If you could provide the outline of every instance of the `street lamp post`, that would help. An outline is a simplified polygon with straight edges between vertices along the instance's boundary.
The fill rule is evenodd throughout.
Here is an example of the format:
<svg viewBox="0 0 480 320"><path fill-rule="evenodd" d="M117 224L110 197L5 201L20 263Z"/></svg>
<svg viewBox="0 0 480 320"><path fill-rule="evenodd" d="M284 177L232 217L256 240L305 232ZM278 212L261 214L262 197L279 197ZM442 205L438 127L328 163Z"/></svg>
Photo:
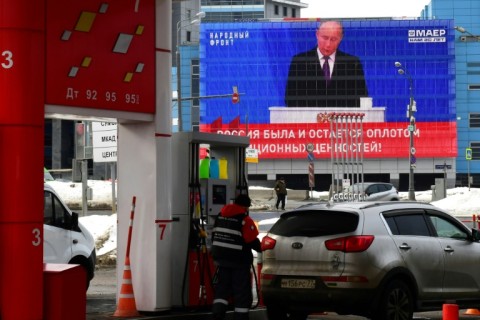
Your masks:
<svg viewBox="0 0 480 320"><path fill-rule="evenodd" d="M480 42L480 36L472 34L472 33L467 30L463 27L459 26L455 26L454 29L459 32L461 33L465 33L472 39L473 39L478 42L479 40Z"/></svg>
<svg viewBox="0 0 480 320"><path fill-rule="evenodd" d="M177 79L177 97L178 119L178 130L179 132L183 131L182 103L181 84L181 70L180 47L180 31L182 28L182 23L189 22L186 26L194 25L200 23L202 18L205 17L205 12L199 12L195 15L196 19L192 20L190 16L188 19L180 20L177 23L177 27L176 50L176 57Z"/></svg>
<svg viewBox="0 0 480 320"><path fill-rule="evenodd" d="M414 114L416 111L416 104L414 100L413 93L413 81L411 76L408 72L406 68L402 67L401 62L395 62L395 67L397 67L399 75L405 75L409 81L409 91L410 95L407 116L409 120L408 133L409 131L409 181L408 196L409 200L415 200L414 177L414 170L416 161L415 154L416 151L414 145L415 119Z"/></svg>

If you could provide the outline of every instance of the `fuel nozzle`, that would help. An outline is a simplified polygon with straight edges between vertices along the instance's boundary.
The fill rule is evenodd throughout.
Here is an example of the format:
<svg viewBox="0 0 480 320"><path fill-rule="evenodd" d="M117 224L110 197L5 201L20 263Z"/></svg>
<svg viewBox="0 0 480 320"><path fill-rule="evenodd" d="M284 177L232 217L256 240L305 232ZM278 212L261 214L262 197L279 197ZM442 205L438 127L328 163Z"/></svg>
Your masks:
<svg viewBox="0 0 480 320"><path fill-rule="evenodd" d="M200 229L198 234L200 238L207 238L208 235L206 231L202 228L203 229Z"/></svg>

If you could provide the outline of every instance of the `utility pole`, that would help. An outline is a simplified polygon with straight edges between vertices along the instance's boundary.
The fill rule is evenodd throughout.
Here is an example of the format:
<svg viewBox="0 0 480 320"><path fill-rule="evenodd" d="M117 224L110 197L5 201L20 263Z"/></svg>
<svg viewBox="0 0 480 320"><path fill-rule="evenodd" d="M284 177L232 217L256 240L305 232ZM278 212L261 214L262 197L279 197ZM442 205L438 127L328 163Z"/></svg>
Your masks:
<svg viewBox="0 0 480 320"><path fill-rule="evenodd" d="M414 113L416 112L416 104L414 100L413 93L413 81L411 76L408 72L406 68L404 68L400 62L395 62L395 68L397 66L399 75L405 75L409 81L409 96L410 94L407 116L409 120L408 130L409 134L409 179L408 196L409 200L415 201L414 178L414 169L416 166L416 158L415 156L416 150L414 146L415 121Z"/></svg>

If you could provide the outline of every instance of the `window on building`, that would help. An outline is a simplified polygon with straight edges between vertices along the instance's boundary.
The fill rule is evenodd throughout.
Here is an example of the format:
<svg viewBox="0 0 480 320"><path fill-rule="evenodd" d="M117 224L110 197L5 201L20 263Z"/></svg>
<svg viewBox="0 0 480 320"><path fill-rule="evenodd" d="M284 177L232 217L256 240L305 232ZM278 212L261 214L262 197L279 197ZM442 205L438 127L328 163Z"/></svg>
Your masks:
<svg viewBox="0 0 480 320"><path fill-rule="evenodd" d="M200 79L199 81L200 72L199 59L191 59L191 93L192 97L199 97L200 95ZM192 100L191 121L192 127L192 131L199 131L199 125L200 119L199 106L200 98L195 98Z"/></svg>
<svg viewBox="0 0 480 320"><path fill-rule="evenodd" d="M186 34L186 40L187 42L191 42L191 31L187 31Z"/></svg>
<svg viewBox="0 0 480 320"><path fill-rule="evenodd" d="M470 147L472 150L472 160L480 160L480 142L470 142Z"/></svg>
<svg viewBox="0 0 480 320"><path fill-rule="evenodd" d="M200 80L199 82L200 74L199 59L192 59L191 62L191 81L192 81L191 85L191 89L192 97L199 97L200 92L199 90L200 84L199 86ZM199 105L199 100L198 98L191 100L193 101L193 105Z"/></svg>
<svg viewBox="0 0 480 320"><path fill-rule="evenodd" d="M243 11L241 12L209 12L206 17L202 19L202 22L216 22L229 21L227 22L236 21L247 21L253 19L259 19L264 18L264 12L248 11Z"/></svg>
<svg viewBox="0 0 480 320"><path fill-rule="evenodd" d="M283 7L283 15L285 18L288 14L288 8L287 7Z"/></svg>
<svg viewBox="0 0 480 320"><path fill-rule="evenodd" d="M212 6L231 5L262 5L264 4L264 0L201 0L201 5L204 6Z"/></svg>
<svg viewBox="0 0 480 320"><path fill-rule="evenodd" d="M276 5L274 7L274 13L275 15L279 15L279 7L280 6Z"/></svg>
<svg viewBox="0 0 480 320"><path fill-rule="evenodd" d="M295 19L296 15L296 9L294 8L292 8L292 17L294 17Z"/></svg>
<svg viewBox="0 0 480 320"><path fill-rule="evenodd" d="M480 113L470 113L469 118L469 127L472 128L480 128Z"/></svg>
<svg viewBox="0 0 480 320"><path fill-rule="evenodd" d="M53 168L52 164L53 142L53 123L52 119L45 119L44 122L44 166L48 168Z"/></svg>
<svg viewBox="0 0 480 320"><path fill-rule="evenodd" d="M471 84L473 85L468 85L468 90L480 90L480 84Z"/></svg>

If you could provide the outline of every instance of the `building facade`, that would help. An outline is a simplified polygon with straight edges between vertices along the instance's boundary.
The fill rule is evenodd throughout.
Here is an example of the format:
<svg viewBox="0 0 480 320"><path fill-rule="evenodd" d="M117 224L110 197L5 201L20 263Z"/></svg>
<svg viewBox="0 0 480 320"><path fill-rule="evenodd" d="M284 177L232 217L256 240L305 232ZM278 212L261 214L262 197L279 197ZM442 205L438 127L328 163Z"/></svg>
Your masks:
<svg viewBox="0 0 480 320"><path fill-rule="evenodd" d="M453 19L456 27L456 32L454 44L456 61L455 66L455 104L457 116L457 137L458 153L454 159L433 158L429 159L417 159L417 166L415 172L417 181L427 181L421 184L416 183L418 188L425 189L434 184L435 179L446 177L448 186L465 186L469 185L476 186L480 185L480 136L480 111L478 107L480 98L480 60L480 23L478 19L480 15L480 2L473 0L432 0L419 15L419 19ZM250 164L249 171L251 178L273 180L279 175L291 175L293 180L305 185L307 181L307 164L291 159L276 159L272 160L261 161L257 164ZM385 180L393 182L402 189L406 189L406 179L408 170L401 162L405 160L384 159L377 161L370 161L365 163L366 179ZM317 182L328 180L328 172L322 177L321 173L316 175ZM320 163L315 166L321 168L326 166ZM443 165L447 164L446 169L440 169ZM305 174L298 174L302 169ZM438 139L444 139L441 135Z"/></svg>
<svg viewBox="0 0 480 320"><path fill-rule="evenodd" d="M318 21L309 19L273 19L265 21L207 23L203 25L200 42L201 60L201 94L216 94L235 84L243 95L237 105L227 99L203 101L201 105L201 131L229 134L250 134L251 146L259 151L259 162L249 164L249 178L257 185L261 181L273 181L280 175L285 177L293 188L308 189L311 163L314 168L316 190L326 190L333 181L357 182L351 171L361 171L365 181L381 181L392 182L403 191L410 187L410 168L414 168L414 185L416 190L429 189L436 179L445 177L453 184L457 152L456 139L455 85L455 60L453 23L450 19L431 21L412 19L342 19L343 34L332 79L327 88L317 54L317 40L315 36ZM356 66L341 61L341 52L349 53L349 61L353 61L352 54L360 61ZM416 100L414 127L406 115L409 105L413 107ZM332 128L327 121L332 114L343 116ZM365 114L362 125L357 123L358 118L352 119L352 112ZM358 94L351 90L366 82L367 89ZM409 146L409 131L414 135L415 145ZM307 151L306 145L313 145L311 156ZM349 105L357 100L360 106ZM361 64L364 70L355 69ZM351 154L359 149L361 154ZM408 152L413 149L411 160Z"/></svg>
<svg viewBox="0 0 480 320"><path fill-rule="evenodd" d="M186 1L173 1L173 15L172 30L176 31L172 41L172 48L176 48L176 54L173 71L176 76L173 83L173 92L174 100L172 108L173 113L173 131L199 131L200 115L199 109L200 99L207 99L211 97L200 97L199 93L200 87L199 78L199 62L198 41L199 29L197 22L205 22L252 21L262 19L278 19L299 17L300 9L308 6L299 0L286 1L282 0L203 0L201 1L190 0ZM182 107L178 108L179 102ZM177 65L177 60L181 62Z"/></svg>
<svg viewBox="0 0 480 320"><path fill-rule="evenodd" d="M288 177L291 187L298 188L306 188L308 184L308 162L291 158L280 157L275 159L262 159L256 164L249 164L249 178L257 184L269 183L280 175ZM444 179L449 187L462 184L461 169L459 179L456 178L457 165L461 165L462 157L419 157L415 158L415 189L420 190L428 189L434 184L436 179ZM262 19L262 1L203 1L200 10L206 13L203 22L257 21ZM396 159L391 157L365 160L362 165L366 181L388 181L393 183L401 190L407 190L409 183L409 160L405 157ZM263 6L263 17L270 20L299 17L298 12L305 4L295 3L291 1L266 1ZM332 179L330 160L315 159L315 189L327 189ZM197 130L196 122L192 122L194 112L190 112L190 117L187 115L182 118L192 121L184 126L183 130ZM432 6L427 6L422 14L422 19L433 19L432 10L435 6L433 2ZM461 123L459 123L459 151L462 147L460 142L462 138L461 129ZM187 75L185 86L190 86L191 75ZM440 17L444 19L451 19L456 18L452 15ZM190 105L183 110L197 110ZM186 65L186 71L194 69L190 66ZM192 62L198 63L194 56ZM463 108L459 104L459 111ZM470 162L463 161L470 166ZM442 1L446 3L451 1Z"/></svg>
<svg viewBox="0 0 480 320"><path fill-rule="evenodd" d="M456 173L457 179L456 184L466 186L470 177L471 184L478 187L480 183L480 61L480 2L475 0L433 0L422 12L421 17L425 19L454 19L456 32L455 39L456 73L456 102L458 137L458 156L456 160Z"/></svg>
<svg viewBox="0 0 480 320"><path fill-rule="evenodd" d="M454 158L417 158L415 173L415 189L425 190L435 183L435 179L446 177L448 186L460 185L467 186L469 176L472 186L480 185L480 113L478 106L480 101L480 19L480 2L473 0L432 0L419 15L420 19L430 20L437 19L454 19L455 28L455 99L458 153ZM179 131L179 121L182 121L182 131L199 131L200 117L200 89L199 76L201 65L198 43L199 30L195 20L201 20L205 22L220 21L245 21L261 19L280 19L301 17L301 9L307 6L299 1L276 0L256 1L236 1L191 0L187 1L173 1L172 46L173 77L172 82L173 99L172 103L174 131ZM280 175L287 178L290 187L301 188L308 188L308 162L305 156L304 160L288 158L268 159L261 160L258 164L249 164L248 172L251 183L268 185ZM65 134L75 127L67 120L46 120L45 163L47 168L62 169L68 167L72 161L74 144L74 134ZM402 191L407 190L408 180L408 159L383 158L365 160L364 167L365 181L391 181ZM326 189L331 180L329 161L315 159L315 189L322 190ZM181 108L178 108L178 83L181 88ZM448 165L445 170L439 169L444 163ZM206 16L198 17L198 12L204 12ZM177 60L180 64L179 73L177 69ZM99 178L106 175L99 173ZM180 78L175 77L180 73Z"/></svg>

